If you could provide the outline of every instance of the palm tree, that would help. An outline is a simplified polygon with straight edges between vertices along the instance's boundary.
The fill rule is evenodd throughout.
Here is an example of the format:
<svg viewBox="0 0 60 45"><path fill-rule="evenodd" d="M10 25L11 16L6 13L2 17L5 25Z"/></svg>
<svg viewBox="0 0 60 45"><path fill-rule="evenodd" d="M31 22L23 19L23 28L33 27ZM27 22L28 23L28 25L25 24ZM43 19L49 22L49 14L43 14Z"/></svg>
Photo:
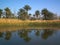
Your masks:
<svg viewBox="0 0 60 45"><path fill-rule="evenodd" d="M31 19L31 12L29 15L29 19Z"/></svg>
<svg viewBox="0 0 60 45"><path fill-rule="evenodd" d="M19 18L24 20L27 19L28 19L29 15L28 14L28 10L31 10L31 7L29 5L25 5L23 8L19 9L18 16Z"/></svg>
<svg viewBox="0 0 60 45"><path fill-rule="evenodd" d="M35 14L33 14L33 18L35 18Z"/></svg>
<svg viewBox="0 0 60 45"><path fill-rule="evenodd" d="M31 16L31 13L28 15Z"/></svg>
<svg viewBox="0 0 60 45"><path fill-rule="evenodd" d="M6 16L6 18L10 18L11 16L11 12L9 8L7 8L9 7L5 8Z"/></svg>
<svg viewBox="0 0 60 45"><path fill-rule="evenodd" d="M28 18L28 14L29 13L25 12L23 14L23 20L29 19Z"/></svg>
<svg viewBox="0 0 60 45"><path fill-rule="evenodd" d="M32 20L36 20L35 15L34 13L32 19Z"/></svg>
<svg viewBox="0 0 60 45"><path fill-rule="evenodd" d="M1 16L3 12L2 11L4 10L0 9L0 19L1 17Z"/></svg>
<svg viewBox="0 0 60 45"><path fill-rule="evenodd" d="M48 11L45 7L42 11L42 15L43 15L45 20L47 20Z"/></svg>
<svg viewBox="0 0 60 45"><path fill-rule="evenodd" d="M38 20L38 18L39 14L40 16L40 12L41 11L37 10L36 9L35 14Z"/></svg>
<svg viewBox="0 0 60 45"><path fill-rule="evenodd" d="M42 15L43 15L45 20L53 20L54 18L54 13L53 13L49 11L48 11L46 8L42 10Z"/></svg>
<svg viewBox="0 0 60 45"><path fill-rule="evenodd" d="M27 12L25 12L25 10L21 8L20 10L19 8L18 16L20 19L25 20L27 17Z"/></svg>
<svg viewBox="0 0 60 45"><path fill-rule="evenodd" d="M31 10L31 7L29 5L25 5L23 8L28 12L28 10Z"/></svg>
<svg viewBox="0 0 60 45"><path fill-rule="evenodd" d="M25 10L21 8L21 9L18 10L22 13L26 11Z"/></svg>
<svg viewBox="0 0 60 45"><path fill-rule="evenodd" d="M21 8L20 10L19 8L18 17L19 18L21 18L23 13L25 12L25 10Z"/></svg>

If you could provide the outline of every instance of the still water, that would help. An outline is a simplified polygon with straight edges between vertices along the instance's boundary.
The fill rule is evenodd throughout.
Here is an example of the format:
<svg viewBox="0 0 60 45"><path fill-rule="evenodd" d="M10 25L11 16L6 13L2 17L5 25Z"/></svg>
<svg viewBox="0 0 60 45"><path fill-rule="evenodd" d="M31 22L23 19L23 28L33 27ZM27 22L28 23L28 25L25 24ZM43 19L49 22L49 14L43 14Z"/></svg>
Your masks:
<svg viewBox="0 0 60 45"><path fill-rule="evenodd" d="M22 30L12 31L0 32L0 45L60 45L60 30L58 29L53 30L55 29L20 29Z"/></svg>

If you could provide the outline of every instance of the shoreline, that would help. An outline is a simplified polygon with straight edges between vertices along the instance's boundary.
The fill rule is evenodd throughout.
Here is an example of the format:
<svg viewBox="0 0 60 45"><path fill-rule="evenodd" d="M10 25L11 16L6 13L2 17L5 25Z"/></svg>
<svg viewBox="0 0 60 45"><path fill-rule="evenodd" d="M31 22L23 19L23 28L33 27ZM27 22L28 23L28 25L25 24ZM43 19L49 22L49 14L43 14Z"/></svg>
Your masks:
<svg viewBox="0 0 60 45"><path fill-rule="evenodd" d="M60 28L56 27L52 28L54 27L45 27L35 28L31 27L33 28L29 27L25 28L14 27L11 27L7 28L0 28L0 32L12 31L23 30L37 30L46 29L50 30L49 29L53 30L57 30L58 29L59 31Z"/></svg>

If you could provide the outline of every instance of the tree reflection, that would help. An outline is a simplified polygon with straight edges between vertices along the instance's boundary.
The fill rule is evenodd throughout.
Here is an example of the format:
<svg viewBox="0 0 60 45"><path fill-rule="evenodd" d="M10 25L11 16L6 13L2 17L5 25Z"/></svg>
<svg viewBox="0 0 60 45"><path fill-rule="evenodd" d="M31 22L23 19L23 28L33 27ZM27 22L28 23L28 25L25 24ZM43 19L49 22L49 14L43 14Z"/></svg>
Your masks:
<svg viewBox="0 0 60 45"><path fill-rule="evenodd" d="M9 32L6 32L5 37L6 40L10 40L11 36L11 32L7 31Z"/></svg>
<svg viewBox="0 0 60 45"><path fill-rule="evenodd" d="M40 36L40 30L36 30L35 36L36 34L36 36Z"/></svg>
<svg viewBox="0 0 60 45"><path fill-rule="evenodd" d="M3 37L3 33L1 31L0 33L0 37Z"/></svg>
<svg viewBox="0 0 60 45"><path fill-rule="evenodd" d="M28 35L29 32L32 32L25 29L21 30L23 31L18 32L18 36L19 34L20 38L22 38L27 42L29 42L31 39Z"/></svg>
<svg viewBox="0 0 60 45"><path fill-rule="evenodd" d="M45 39L47 39L50 35L51 37L54 31L50 29L44 29L44 33L42 34L42 38Z"/></svg>

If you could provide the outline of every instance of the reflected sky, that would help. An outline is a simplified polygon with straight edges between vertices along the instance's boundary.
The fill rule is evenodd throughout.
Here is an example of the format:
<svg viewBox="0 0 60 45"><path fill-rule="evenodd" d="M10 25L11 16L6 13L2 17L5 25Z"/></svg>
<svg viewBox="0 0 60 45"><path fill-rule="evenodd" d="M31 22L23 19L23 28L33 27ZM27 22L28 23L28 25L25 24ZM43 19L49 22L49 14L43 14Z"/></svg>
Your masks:
<svg viewBox="0 0 60 45"><path fill-rule="evenodd" d="M22 30L12 31L14 32L10 31L11 32L8 31L4 32L0 32L0 45L60 45L60 30L46 29L38 29L40 30L36 29L37 30L33 29L29 30L31 29L20 29Z"/></svg>

